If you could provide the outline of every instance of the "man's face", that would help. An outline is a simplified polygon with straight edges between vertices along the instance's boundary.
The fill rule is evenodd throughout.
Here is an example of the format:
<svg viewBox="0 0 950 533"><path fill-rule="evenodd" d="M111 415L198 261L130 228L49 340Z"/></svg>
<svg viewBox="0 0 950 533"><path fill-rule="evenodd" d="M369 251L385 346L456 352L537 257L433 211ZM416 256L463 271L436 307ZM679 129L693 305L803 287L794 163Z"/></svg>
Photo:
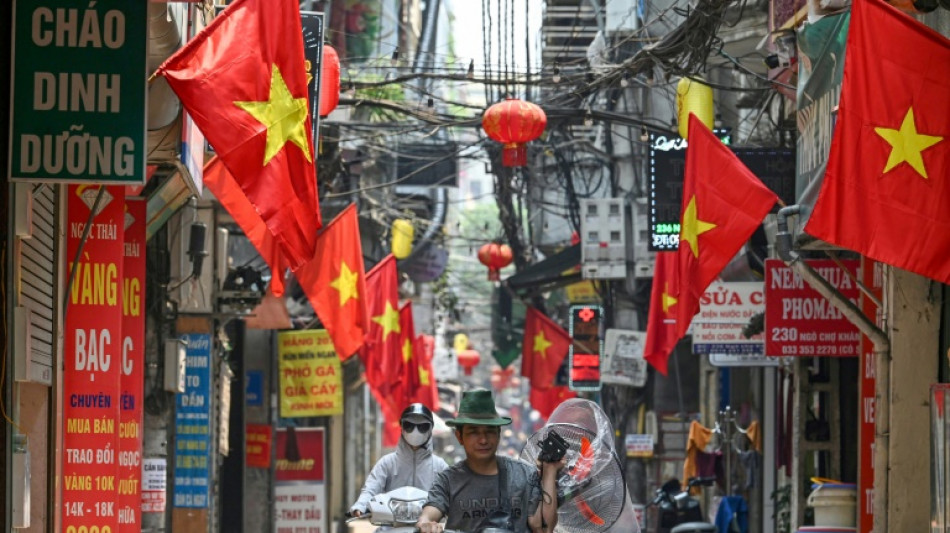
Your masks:
<svg viewBox="0 0 950 533"><path fill-rule="evenodd" d="M464 448L467 457L474 459L487 459L493 457L496 453L500 438L500 428L493 426L464 425L460 431L456 430L456 436L459 442Z"/></svg>

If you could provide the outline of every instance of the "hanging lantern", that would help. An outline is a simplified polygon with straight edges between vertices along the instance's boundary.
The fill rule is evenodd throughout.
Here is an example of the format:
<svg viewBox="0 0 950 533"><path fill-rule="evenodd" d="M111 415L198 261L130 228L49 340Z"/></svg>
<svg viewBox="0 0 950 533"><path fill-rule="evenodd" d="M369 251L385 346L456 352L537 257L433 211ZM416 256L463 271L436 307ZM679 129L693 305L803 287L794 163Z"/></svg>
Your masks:
<svg viewBox="0 0 950 533"><path fill-rule="evenodd" d="M513 254L511 249L508 245L495 242L484 244L478 251L478 260L489 269L488 276L488 281L497 281L501 278L498 271L511 263L513 259Z"/></svg>
<svg viewBox="0 0 950 533"><path fill-rule="evenodd" d="M457 353L459 365L463 367L465 375L471 375L473 367L477 366L480 361L480 355L476 350L470 349L466 349Z"/></svg>
<svg viewBox="0 0 950 533"><path fill-rule="evenodd" d="M547 121L544 111L537 105L517 99L509 98L504 101L495 104L488 108L483 115L482 126L486 134L494 140L503 144L502 164L507 167L524 166L527 162L527 155L525 143L537 139L544 131Z"/></svg>
<svg viewBox="0 0 950 533"><path fill-rule="evenodd" d="M469 348L469 339L467 335L463 333L459 333L454 336L453 341L453 347L457 354L458 353Z"/></svg>
<svg viewBox="0 0 950 533"><path fill-rule="evenodd" d="M409 256L412 250L412 245L414 237L414 228L410 220L404 219L397 219L393 221L391 229L391 251L396 259L404 259Z"/></svg>
<svg viewBox="0 0 950 533"><path fill-rule="evenodd" d="M492 370L490 381L494 389L500 391L513 385L514 367L510 366L504 369L496 365Z"/></svg>
<svg viewBox="0 0 950 533"><path fill-rule="evenodd" d="M338 54L332 46L324 44L323 49L323 57L321 65L320 91L319 108L319 117L327 117L338 105L340 96L340 64Z"/></svg>
<svg viewBox="0 0 950 533"><path fill-rule="evenodd" d="M682 138L687 139L688 135L689 114L693 112L708 128L713 129L714 119L713 94L712 88L698 81L683 76L677 86L677 120L679 133Z"/></svg>

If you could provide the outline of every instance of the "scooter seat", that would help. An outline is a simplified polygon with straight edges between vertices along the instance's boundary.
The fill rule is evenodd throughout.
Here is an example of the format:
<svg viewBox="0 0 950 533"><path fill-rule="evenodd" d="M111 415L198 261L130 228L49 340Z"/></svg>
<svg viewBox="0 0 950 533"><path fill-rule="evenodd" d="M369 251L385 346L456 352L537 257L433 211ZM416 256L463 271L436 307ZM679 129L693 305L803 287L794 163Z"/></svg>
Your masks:
<svg viewBox="0 0 950 533"><path fill-rule="evenodd" d="M670 533L716 533L717 529L715 525L707 522L685 522L687 523L680 524L674 527L670 531Z"/></svg>

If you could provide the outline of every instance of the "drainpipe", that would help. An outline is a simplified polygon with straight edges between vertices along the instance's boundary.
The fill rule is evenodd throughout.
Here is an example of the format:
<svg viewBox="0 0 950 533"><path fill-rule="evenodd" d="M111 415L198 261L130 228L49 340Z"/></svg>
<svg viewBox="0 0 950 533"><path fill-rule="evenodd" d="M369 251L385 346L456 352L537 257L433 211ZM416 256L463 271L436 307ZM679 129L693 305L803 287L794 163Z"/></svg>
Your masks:
<svg viewBox="0 0 950 533"><path fill-rule="evenodd" d="M816 272L796 253L792 249L792 237L788 229L787 217L800 214L800 205L792 205L780 209L777 215L776 249L780 258L797 273L813 288L833 305L873 343L876 376L875 387L876 404L874 452L874 471L873 532L878 533L887 533L888 464L889 460L889 376L890 348L888 336L872 322L856 305L841 294L826 280Z"/></svg>

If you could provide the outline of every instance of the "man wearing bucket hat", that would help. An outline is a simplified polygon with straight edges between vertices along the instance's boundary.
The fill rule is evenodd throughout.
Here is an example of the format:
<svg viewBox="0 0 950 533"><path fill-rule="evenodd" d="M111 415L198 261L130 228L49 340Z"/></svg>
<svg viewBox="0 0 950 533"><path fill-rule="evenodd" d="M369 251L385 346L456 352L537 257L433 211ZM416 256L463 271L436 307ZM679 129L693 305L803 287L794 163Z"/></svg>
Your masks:
<svg viewBox="0 0 950 533"><path fill-rule="evenodd" d="M490 392L484 388L463 392L456 418L445 423L454 428L456 438L465 450L466 458L438 475L429 492L428 498L417 525L421 533L439 533L443 530L442 517L447 518L443 528L467 532L476 532L488 528L506 529L516 533L553 531L557 521L556 479L566 460L542 463L540 467L496 454L500 439L500 427L511 423L511 418L499 416Z"/></svg>

